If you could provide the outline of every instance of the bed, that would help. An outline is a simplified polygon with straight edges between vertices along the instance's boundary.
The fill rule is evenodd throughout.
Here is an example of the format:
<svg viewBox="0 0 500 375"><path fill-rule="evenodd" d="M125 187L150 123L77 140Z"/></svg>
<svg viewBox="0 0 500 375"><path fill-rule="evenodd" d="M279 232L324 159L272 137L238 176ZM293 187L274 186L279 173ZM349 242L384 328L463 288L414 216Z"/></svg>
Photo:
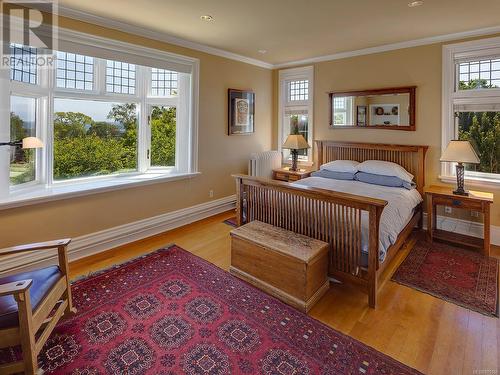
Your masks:
<svg viewBox="0 0 500 375"><path fill-rule="evenodd" d="M293 183L289 183L236 174L237 194L237 220L238 226L256 219L291 231L322 240L330 244L329 255L329 276L343 282L356 284L368 294L368 303L371 308L376 308L378 279L416 225L422 226L422 198L425 181L425 156L428 146L397 145L326 141L316 141L317 164L321 165L334 160L382 160L397 163L415 176L416 189L412 191L399 188L382 187L361 182L333 180L320 177L312 177Z"/></svg>

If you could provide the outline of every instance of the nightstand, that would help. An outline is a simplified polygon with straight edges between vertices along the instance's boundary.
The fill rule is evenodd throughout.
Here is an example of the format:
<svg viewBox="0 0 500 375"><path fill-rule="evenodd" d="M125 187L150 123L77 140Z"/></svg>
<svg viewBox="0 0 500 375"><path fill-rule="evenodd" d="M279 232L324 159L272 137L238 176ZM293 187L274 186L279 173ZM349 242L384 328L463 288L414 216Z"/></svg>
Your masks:
<svg viewBox="0 0 500 375"><path fill-rule="evenodd" d="M283 167L285 168L281 168L273 170L273 179L277 180L290 182L297 181L304 178L310 177L312 171L308 171L304 169L300 169L296 171L290 171L290 167Z"/></svg>
<svg viewBox="0 0 500 375"><path fill-rule="evenodd" d="M454 243L468 246L476 249L486 256L490 256L490 206L493 201L493 194L485 192L473 191L469 191L469 196L455 195L452 188L440 186L431 186L424 189L427 201L427 227L428 237L432 244L433 239L438 239ZM480 212L484 214L484 234L483 239L471 236L443 230L437 228L437 217L436 206L440 205Z"/></svg>

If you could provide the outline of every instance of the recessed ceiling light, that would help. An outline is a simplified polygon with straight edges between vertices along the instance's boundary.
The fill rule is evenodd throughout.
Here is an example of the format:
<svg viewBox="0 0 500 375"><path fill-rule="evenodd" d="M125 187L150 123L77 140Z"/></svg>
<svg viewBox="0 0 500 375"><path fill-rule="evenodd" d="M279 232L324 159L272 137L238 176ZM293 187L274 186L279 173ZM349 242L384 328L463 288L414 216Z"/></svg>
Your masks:
<svg viewBox="0 0 500 375"><path fill-rule="evenodd" d="M214 21L214 18L210 15L202 15L200 18L201 20L209 22Z"/></svg>
<svg viewBox="0 0 500 375"><path fill-rule="evenodd" d="M267 52L268 51L264 49L260 49L257 51L261 54L266 54Z"/></svg>
<svg viewBox="0 0 500 375"><path fill-rule="evenodd" d="M424 4L424 1L420 0L416 1L412 1L408 3L408 6L411 8L420 6Z"/></svg>

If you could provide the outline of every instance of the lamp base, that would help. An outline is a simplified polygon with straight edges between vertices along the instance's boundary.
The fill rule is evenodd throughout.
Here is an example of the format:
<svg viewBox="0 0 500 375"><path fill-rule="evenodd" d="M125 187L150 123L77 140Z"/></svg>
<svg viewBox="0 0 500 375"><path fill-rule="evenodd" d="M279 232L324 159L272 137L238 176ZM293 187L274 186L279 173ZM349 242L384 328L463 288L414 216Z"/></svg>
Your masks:
<svg viewBox="0 0 500 375"><path fill-rule="evenodd" d="M452 194L464 196L468 196L469 194L464 188L464 166L460 161L456 166L457 184L457 189Z"/></svg>
<svg viewBox="0 0 500 375"><path fill-rule="evenodd" d="M298 160L298 150L293 149L291 150L292 158L292 165L289 170L295 172L299 169L297 168Z"/></svg>

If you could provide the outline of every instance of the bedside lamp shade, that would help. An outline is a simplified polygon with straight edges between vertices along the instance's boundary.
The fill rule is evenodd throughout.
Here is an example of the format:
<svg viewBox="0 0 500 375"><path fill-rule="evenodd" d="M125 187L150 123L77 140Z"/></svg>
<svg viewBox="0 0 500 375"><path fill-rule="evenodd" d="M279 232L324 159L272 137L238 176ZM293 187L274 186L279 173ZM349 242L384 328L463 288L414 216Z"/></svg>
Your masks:
<svg viewBox="0 0 500 375"><path fill-rule="evenodd" d="M33 137L27 137L23 139L22 140L22 148L25 149L43 148L43 143L39 138Z"/></svg>
<svg viewBox="0 0 500 375"><path fill-rule="evenodd" d="M285 142L282 147L288 149L295 150L306 149L311 147L309 145L303 136L299 134L292 134L287 137L287 138Z"/></svg>
<svg viewBox="0 0 500 375"><path fill-rule="evenodd" d="M476 164L480 162L480 160L469 141L451 140L441 157L440 161L444 162L448 162L471 163Z"/></svg>
<svg viewBox="0 0 500 375"><path fill-rule="evenodd" d="M310 148L310 147L306 140L302 135L298 134L289 134L285 142L282 147L291 150L292 160L292 167L289 169L292 171L297 171L298 150Z"/></svg>
<svg viewBox="0 0 500 375"><path fill-rule="evenodd" d="M464 176L465 176L463 163L477 164L481 162L479 158L469 141L451 140L441 157L440 162L457 162L456 168L457 184L457 189L453 192L454 194L467 196L468 194L464 188Z"/></svg>

